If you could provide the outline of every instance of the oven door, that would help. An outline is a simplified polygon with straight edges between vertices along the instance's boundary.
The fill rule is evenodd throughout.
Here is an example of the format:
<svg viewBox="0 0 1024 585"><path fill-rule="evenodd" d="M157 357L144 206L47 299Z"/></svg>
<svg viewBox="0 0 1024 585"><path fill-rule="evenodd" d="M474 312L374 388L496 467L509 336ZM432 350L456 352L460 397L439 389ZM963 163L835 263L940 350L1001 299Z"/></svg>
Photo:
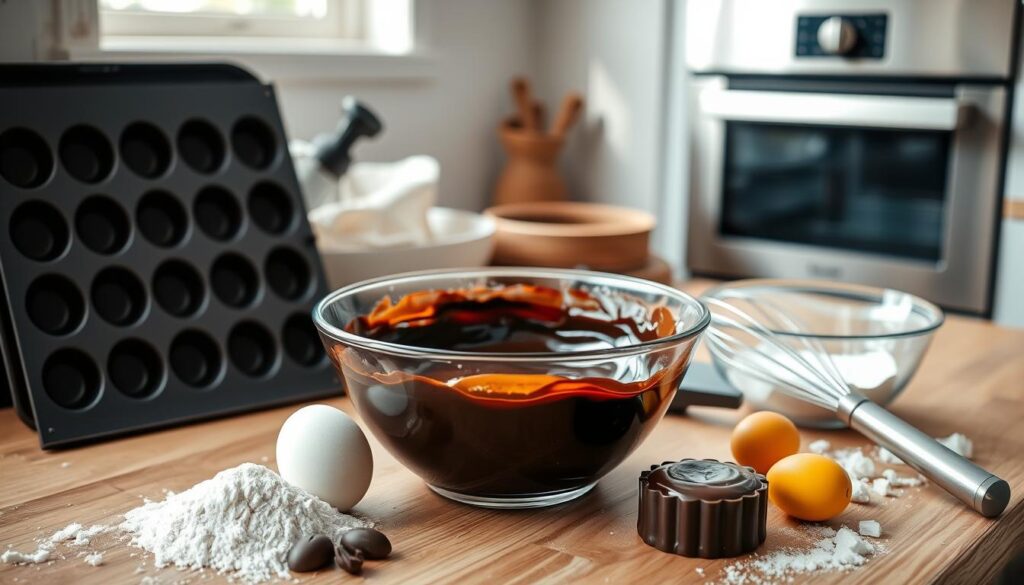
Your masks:
<svg viewBox="0 0 1024 585"><path fill-rule="evenodd" d="M888 95L847 93L842 84L831 84L830 91L735 89L724 76L691 77L691 191L687 254L689 268L696 273L735 277L824 278L895 288L916 294L950 308L986 315L989 311L1006 93L1002 86L959 86Z"/></svg>

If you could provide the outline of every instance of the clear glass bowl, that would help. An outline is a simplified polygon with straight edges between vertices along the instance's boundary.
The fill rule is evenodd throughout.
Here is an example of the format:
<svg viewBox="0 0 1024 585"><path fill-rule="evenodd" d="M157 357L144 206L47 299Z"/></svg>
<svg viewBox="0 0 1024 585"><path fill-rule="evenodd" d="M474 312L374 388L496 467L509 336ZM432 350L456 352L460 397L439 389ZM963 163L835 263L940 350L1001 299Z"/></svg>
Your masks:
<svg viewBox="0 0 1024 585"><path fill-rule="evenodd" d="M707 291L701 298L723 301L756 318L765 307L783 311L800 325L801 333L770 327L767 318L759 321L778 335L788 347L799 353L809 351L801 338L815 340L824 348L849 386L881 405L888 405L903 390L918 367L930 343L933 333L944 322L943 312L934 304L901 291L826 281L754 279L730 282ZM776 386L725 365L713 346L709 344L714 364L723 377L744 394L745 400L755 408L775 411L785 415L801 426L820 428L839 428L844 426L832 412L789 396Z"/></svg>
<svg viewBox="0 0 1024 585"><path fill-rule="evenodd" d="M397 459L443 496L472 505L499 508L541 507L568 501L589 491L599 479L625 459L641 443L665 413L683 377L700 334L710 322L710 315L703 303L676 289L636 278L587 271L529 268L487 268L402 274L351 285L329 294L314 308L314 319L328 354L342 377L348 392L365 425ZM675 320L663 337L619 346L589 347L582 350L521 353L457 351L402 345L358 335L345 329L354 319L367 315L384 296L396 301L410 293L428 290L463 290L478 287L498 288L516 284L539 285L561 291L579 289L608 302L625 302L635 310L667 309ZM478 374L559 377L583 392L511 399L464 392L458 380ZM637 392L614 394L585 391L627 386Z"/></svg>

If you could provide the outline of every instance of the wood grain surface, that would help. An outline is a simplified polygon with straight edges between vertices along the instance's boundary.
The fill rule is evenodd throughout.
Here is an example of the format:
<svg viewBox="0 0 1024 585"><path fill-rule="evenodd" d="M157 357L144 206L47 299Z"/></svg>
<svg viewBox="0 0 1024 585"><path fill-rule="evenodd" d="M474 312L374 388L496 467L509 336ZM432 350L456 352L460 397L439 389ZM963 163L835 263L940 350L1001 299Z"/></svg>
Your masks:
<svg viewBox="0 0 1024 585"><path fill-rule="evenodd" d="M637 475L651 463L686 457L729 458L728 436L741 412L693 408L688 416L668 415L639 450L601 481L592 493L572 503L538 511L501 512L481 510L450 502L432 493L371 439L376 465L372 486L355 511L378 522L395 544L395 555L388 561L368 563L363 579L376 583L478 583L587 582L698 583L720 581L729 560L706 561L665 554L646 546L635 534ZM976 462L1008 480L1014 493L1007 511L996 521L980 517L934 486L908 489L904 496L869 505L852 505L829 525L836 527L872 518L882 523L884 552L854 571L796 577L819 583L980 583L989 582L1024 539L1024 332L999 328L984 321L952 316L938 333L923 366L892 410L934 436L963 431L975 441ZM47 536L71 522L115 524L145 497L161 499L165 489L181 491L223 469L248 461L274 466L274 446L278 428L297 405L61 451L41 452L35 434L23 426L10 409L0 411L0 547L34 551L36 538ZM151 556L109 534L96 538L88 549L104 551L104 565L89 567L71 546L57 549L67 558L36 566L0 566L0 583L129 583L222 582L224 576L154 569ZM769 512L768 539L759 554L802 543L801 526L772 507ZM823 437L838 447L869 444L849 431L803 432L804 445ZM332 583L360 581L338 570L296 576L304 583ZM355 414L347 398L327 402Z"/></svg>

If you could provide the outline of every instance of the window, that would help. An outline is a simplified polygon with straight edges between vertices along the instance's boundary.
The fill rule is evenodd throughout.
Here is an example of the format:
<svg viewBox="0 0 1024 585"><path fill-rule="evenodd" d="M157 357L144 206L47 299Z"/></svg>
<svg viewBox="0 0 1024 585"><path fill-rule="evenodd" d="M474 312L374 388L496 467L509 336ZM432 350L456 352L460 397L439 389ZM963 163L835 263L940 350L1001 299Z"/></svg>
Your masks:
<svg viewBox="0 0 1024 585"><path fill-rule="evenodd" d="M160 39L173 43L189 38L214 38L219 42L243 42L247 39L284 39L292 43L329 43L350 47L370 47L391 52L404 52L411 49L411 0L99 0L102 35L105 41L129 38Z"/></svg>

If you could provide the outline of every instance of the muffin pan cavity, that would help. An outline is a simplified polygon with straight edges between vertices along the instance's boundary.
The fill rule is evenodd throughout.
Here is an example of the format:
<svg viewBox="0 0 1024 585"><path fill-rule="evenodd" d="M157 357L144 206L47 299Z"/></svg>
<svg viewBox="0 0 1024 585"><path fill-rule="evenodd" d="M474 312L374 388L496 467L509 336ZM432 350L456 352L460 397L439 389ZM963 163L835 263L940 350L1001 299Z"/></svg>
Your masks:
<svg viewBox="0 0 1024 585"><path fill-rule="evenodd" d="M312 279L312 273L309 266L301 254L290 248L278 247L268 255L265 265L266 280L271 290L284 299L294 301L302 299L312 287L314 283Z"/></svg>
<svg viewBox="0 0 1024 585"><path fill-rule="evenodd" d="M290 316L285 322L282 332L282 340L285 351L290 358L303 367L312 367L324 364L326 360L326 355L310 315L297 313Z"/></svg>
<svg viewBox="0 0 1024 585"><path fill-rule="evenodd" d="M132 325L139 321L145 311L147 304L147 294L142 281L132 272L122 267L111 267L103 270L97 274L92 284L90 295L93 306L96 312L102 319L111 324L124 327Z"/></svg>
<svg viewBox="0 0 1024 585"><path fill-rule="evenodd" d="M171 368L177 377L186 384L195 388L207 388L219 381L223 368L223 360L220 349L214 339L207 334L195 329L184 331L175 337L170 347L169 353Z"/></svg>
<svg viewBox="0 0 1024 585"><path fill-rule="evenodd" d="M66 409L82 409L93 403L100 396L102 380L100 372L92 358L81 350L65 348L57 351L47 358L42 369L42 384L48 396L58 405Z"/></svg>
<svg viewBox="0 0 1024 585"><path fill-rule="evenodd" d="M47 181L54 171L54 157L48 145L36 132L23 128L12 128L0 133L0 176L10 184L20 188L27 189L39 187Z"/></svg>
<svg viewBox="0 0 1024 585"><path fill-rule="evenodd" d="M218 130L208 122L196 118L185 123L181 128L178 134L177 144L180 156L191 169L202 174L211 174L219 170L224 165L226 154L225 142Z"/></svg>
<svg viewBox="0 0 1024 585"><path fill-rule="evenodd" d="M262 182L253 187L250 193L248 203L249 213L254 223L261 229L270 234L279 235L288 231L295 222L296 214L293 199L279 186L270 182Z"/></svg>
<svg viewBox="0 0 1024 585"><path fill-rule="evenodd" d="M273 90L238 67L206 64L105 64L101 67L68 64L0 65L0 225L7 229L0 237L0 310L5 311L0 343L12 396L20 417L38 429L42 447L47 448L337 394L341 386L325 355L310 318L314 303L326 293L322 268L316 253Z"/></svg>
<svg viewBox="0 0 1024 585"><path fill-rule="evenodd" d="M245 257L232 253L225 253L214 261L210 274L210 282L215 296L224 304L236 308L242 308L252 305L256 298L259 291L259 277L255 268Z"/></svg>
<svg viewBox="0 0 1024 585"><path fill-rule="evenodd" d="M9 234L14 246L23 256L33 260L43 262L53 260L62 255L69 245L69 228L63 215L52 205L39 201L29 201L18 206L10 216L9 227Z"/></svg>
<svg viewBox="0 0 1024 585"><path fill-rule="evenodd" d="M125 165L134 173L145 178L154 179L164 175L169 169L172 158L171 146L167 138L157 127L145 122L135 122L126 127L120 138L120 155Z"/></svg>
<svg viewBox="0 0 1024 585"><path fill-rule="evenodd" d="M273 336L264 326L254 321L245 321L234 327L230 332L228 338L228 355L231 362L238 370L251 377L261 377L269 374L278 361L276 348Z"/></svg>
<svg viewBox="0 0 1024 585"><path fill-rule="evenodd" d="M111 174L114 164L114 153L110 142L102 132L91 126L83 125L76 125L65 131L60 140L58 150L61 163L67 173L79 181L91 184L97 183L107 178Z"/></svg>
<svg viewBox="0 0 1024 585"><path fill-rule="evenodd" d="M224 188L217 186L209 186L200 191L196 196L193 207L193 213L196 223L204 234L212 239L219 241L228 241L233 239L239 234L242 224L242 209L234 196Z"/></svg>
<svg viewBox="0 0 1024 585"><path fill-rule="evenodd" d="M128 241L131 227L127 213L117 202L108 197L96 195L88 198L79 206L75 219L76 231L78 237L86 247L97 253L107 255L114 254L122 250Z"/></svg>
<svg viewBox="0 0 1024 585"><path fill-rule="evenodd" d="M139 202L136 214L139 230L148 241L157 246L164 247L173 247L181 243L188 230L188 218L186 210L181 201L169 193L157 190L150 192L143 196Z"/></svg>
<svg viewBox="0 0 1024 585"><path fill-rule="evenodd" d="M60 275L48 274L38 278L29 285L25 301L26 311L33 324L46 333L59 336L68 334L78 329L85 319L85 304L82 294L71 280Z"/></svg>
<svg viewBox="0 0 1024 585"><path fill-rule="evenodd" d="M165 375L163 362L158 352L149 344L139 339L129 338L119 342L112 348L107 364L108 377L113 387L124 394L133 398L147 398L154 395L163 387Z"/></svg>
<svg viewBox="0 0 1024 585"><path fill-rule="evenodd" d="M231 142L235 157L248 167L258 170L264 170L271 166L276 160L278 151L278 144L273 132L267 124L255 117L243 117L232 127Z"/></svg>
<svg viewBox="0 0 1024 585"><path fill-rule="evenodd" d="M180 260L168 260L156 268L152 284L153 295L158 305L165 311L177 317L186 318L195 316L203 306L206 296L204 284L200 275L190 264Z"/></svg>

